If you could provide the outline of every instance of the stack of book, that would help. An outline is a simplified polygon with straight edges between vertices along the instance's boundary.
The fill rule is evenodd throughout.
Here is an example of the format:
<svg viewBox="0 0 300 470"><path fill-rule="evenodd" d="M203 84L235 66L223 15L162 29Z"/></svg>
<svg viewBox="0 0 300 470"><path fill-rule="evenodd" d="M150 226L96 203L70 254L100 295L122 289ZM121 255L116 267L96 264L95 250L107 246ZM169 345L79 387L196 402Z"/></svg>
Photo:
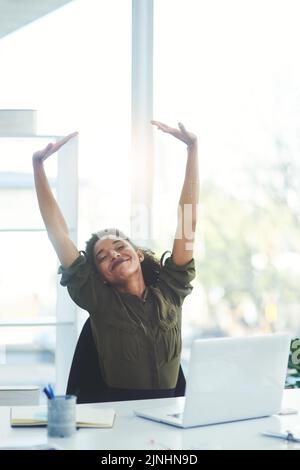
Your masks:
<svg viewBox="0 0 300 470"><path fill-rule="evenodd" d="M38 386L0 386L0 406L21 406L38 405L40 397L40 391Z"/></svg>
<svg viewBox="0 0 300 470"><path fill-rule="evenodd" d="M29 136L36 135L36 110L28 109L0 109L0 136Z"/></svg>

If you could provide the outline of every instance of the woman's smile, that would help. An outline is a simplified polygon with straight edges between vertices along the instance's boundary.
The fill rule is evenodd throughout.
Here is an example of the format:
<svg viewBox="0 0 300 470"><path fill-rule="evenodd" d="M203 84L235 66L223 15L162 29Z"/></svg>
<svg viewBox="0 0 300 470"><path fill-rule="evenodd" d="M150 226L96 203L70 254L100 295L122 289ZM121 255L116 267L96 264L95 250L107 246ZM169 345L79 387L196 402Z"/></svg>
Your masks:
<svg viewBox="0 0 300 470"><path fill-rule="evenodd" d="M111 272L117 267L121 264L125 262L130 260L130 258L127 258L119 257L117 258L112 262L110 270Z"/></svg>

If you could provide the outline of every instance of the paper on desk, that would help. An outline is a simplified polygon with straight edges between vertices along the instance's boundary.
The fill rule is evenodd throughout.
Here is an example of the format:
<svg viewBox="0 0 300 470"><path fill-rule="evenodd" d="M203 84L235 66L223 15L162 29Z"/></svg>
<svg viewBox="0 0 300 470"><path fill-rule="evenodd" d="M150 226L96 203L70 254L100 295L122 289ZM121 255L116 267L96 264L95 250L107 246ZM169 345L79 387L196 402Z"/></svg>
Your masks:
<svg viewBox="0 0 300 470"><path fill-rule="evenodd" d="M112 428L115 416L115 411L111 408L95 408L80 406L76 406L76 423L78 427L93 428ZM43 426L47 425L47 406L27 406L25 407L19 406L11 408L10 418L11 426Z"/></svg>
<svg viewBox="0 0 300 470"><path fill-rule="evenodd" d="M101 409L97 408L81 407L76 409L77 419L77 425L80 427L105 428L109 428L113 426L115 415L115 411L110 408L103 408Z"/></svg>

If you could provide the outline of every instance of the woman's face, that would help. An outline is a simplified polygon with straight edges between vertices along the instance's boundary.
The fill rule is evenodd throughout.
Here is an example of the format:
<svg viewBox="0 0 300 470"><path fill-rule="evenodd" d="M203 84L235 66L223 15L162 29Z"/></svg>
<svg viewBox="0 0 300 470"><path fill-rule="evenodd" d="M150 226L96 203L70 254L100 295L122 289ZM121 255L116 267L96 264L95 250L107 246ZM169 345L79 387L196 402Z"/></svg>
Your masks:
<svg viewBox="0 0 300 470"><path fill-rule="evenodd" d="M140 262L144 259L142 252L140 250L136 251L129 242L123 239L111 235L108 237L99 239L94 246L94 257L97 268L107 282L114 284L121 284L133 275L141 270Z"/></svg>

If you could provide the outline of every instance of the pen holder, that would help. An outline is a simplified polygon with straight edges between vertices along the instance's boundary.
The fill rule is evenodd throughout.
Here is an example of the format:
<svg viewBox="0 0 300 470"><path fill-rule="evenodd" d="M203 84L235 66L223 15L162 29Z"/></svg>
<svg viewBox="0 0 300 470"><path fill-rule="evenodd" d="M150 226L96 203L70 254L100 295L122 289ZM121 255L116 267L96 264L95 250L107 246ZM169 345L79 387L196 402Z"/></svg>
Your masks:
<svg viewBox="0 0 300 470"><path fill-rule="evenodd" d="M63 395L61 396L56 396L52 399L48 399L48 437L70 437L75 433L76 429L76 396L68 395Z"/></svg>

